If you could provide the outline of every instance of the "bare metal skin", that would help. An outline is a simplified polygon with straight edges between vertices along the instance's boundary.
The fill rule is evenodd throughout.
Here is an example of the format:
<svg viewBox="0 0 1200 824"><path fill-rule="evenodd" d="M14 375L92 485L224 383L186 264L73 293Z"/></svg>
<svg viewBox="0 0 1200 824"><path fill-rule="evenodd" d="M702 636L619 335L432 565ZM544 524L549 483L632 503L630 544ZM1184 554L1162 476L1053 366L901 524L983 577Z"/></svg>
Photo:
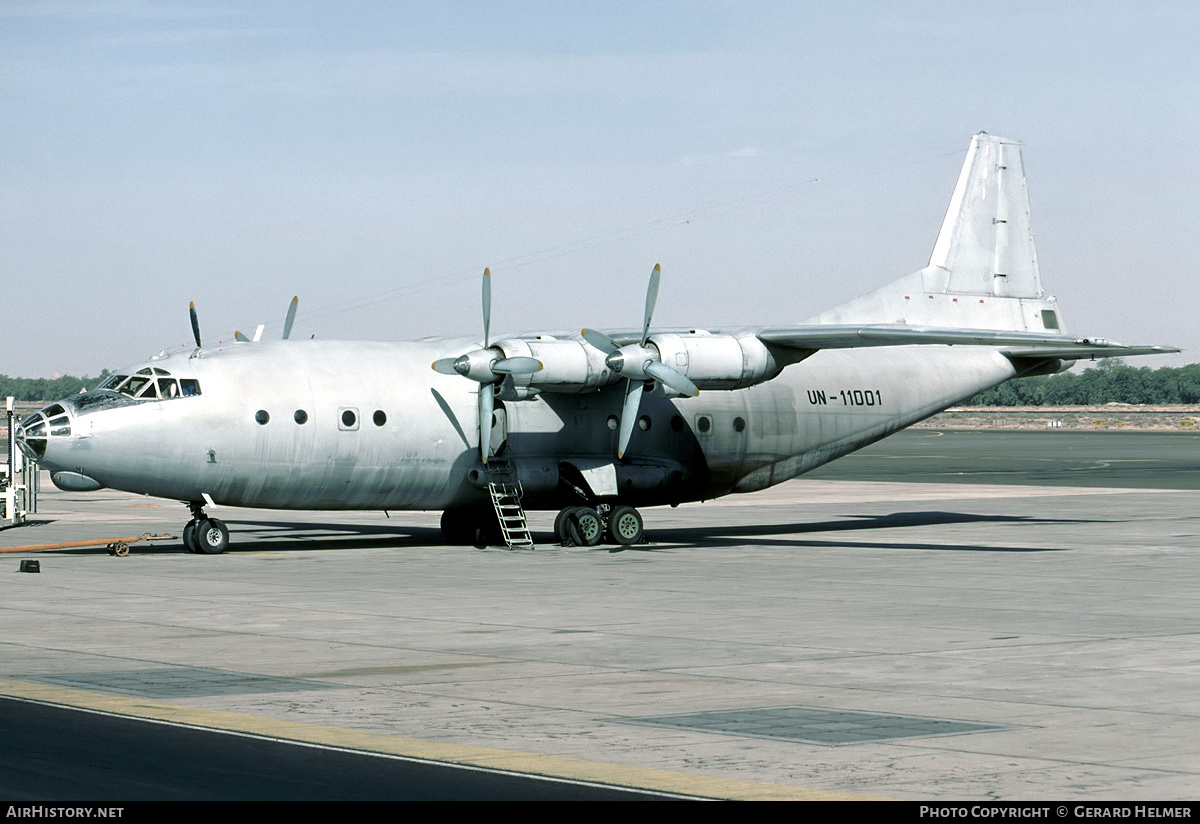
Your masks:
<svg viewBox="0 0 1200 824"><path fill-rule="evenodd" d="M109 488L188 502L199 528L214 525L201 510L205 501L226 506L344 510L441 510L477 519L488 503L486 461L497 454L512 466L523 487L526 508L643 506L673 504L762 489L802 474L1016 376L1060 371L1078 358L1177 351L1167 347L1133 346L1068 336L1056 301L1041 290L1019 143L982 134L974 138L928 267L797 326L781 329L649 331L659 269L652 276L644 327L638 332L578 334L487 340L491 277L484 278L485 339L409 342L245 341L203 349L193 313L197 348L130 367L95 391L61 400L22 422L17 441L65 489Z"/></svg>

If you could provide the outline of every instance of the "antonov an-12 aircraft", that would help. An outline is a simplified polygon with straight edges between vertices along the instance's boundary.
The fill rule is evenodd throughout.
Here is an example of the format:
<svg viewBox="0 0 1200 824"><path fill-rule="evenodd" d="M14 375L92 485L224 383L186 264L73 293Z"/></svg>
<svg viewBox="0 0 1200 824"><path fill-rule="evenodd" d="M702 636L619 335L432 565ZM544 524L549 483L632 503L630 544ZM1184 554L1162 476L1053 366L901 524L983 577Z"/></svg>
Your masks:
<svg viewBox="0 0 1200 824"><path fill-rule="evenodd" d="M1177 349L1069 336L1058 305L1041 287L1019 142L980 133L973 137L928 266L793 327L652 331L660 269L652 272L640 330L526 335L490 341L490 273L483 280L483 338L405 342L289 340L296 302L289 308L282 341L246 340L205 348L192 310L195 350L160 355L113 374L94 390L60 400L22 420L16 437L21 449L49 472L58 488L75 491L109 488L182 501L193 514L182 531L185 548L197 553L221 553L230 542L226 524L204 511L217 506L331 510L441 510L443 536L450 543L530 545L524 510L559 510L555 530L562 542L634 544L643 540L642 508L766 489L834 460L1013 377L1060 372L1078 359L1173 352Z"/></svg>

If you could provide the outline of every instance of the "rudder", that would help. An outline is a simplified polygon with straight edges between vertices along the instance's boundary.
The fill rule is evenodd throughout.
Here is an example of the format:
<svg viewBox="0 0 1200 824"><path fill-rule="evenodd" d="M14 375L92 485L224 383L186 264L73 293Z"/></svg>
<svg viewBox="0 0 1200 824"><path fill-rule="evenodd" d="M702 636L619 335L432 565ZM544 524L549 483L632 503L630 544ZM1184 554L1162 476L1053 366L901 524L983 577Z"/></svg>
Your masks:
<svg viewBox="0 0 1200 824"><path fill-rule="evenodd" d="M1055 299L1044 296L1039 272L1020 142L981 133L974 135L927 267L817 316L811 323L893 323L979 329L1064 332Z"/></svg>

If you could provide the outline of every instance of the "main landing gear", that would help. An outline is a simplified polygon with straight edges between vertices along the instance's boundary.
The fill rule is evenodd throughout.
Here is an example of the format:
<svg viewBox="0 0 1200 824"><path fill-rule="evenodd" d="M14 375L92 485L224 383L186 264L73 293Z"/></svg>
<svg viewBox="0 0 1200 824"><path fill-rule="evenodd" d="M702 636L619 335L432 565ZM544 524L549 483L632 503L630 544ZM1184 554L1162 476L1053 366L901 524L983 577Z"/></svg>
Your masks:
<svg viewBox="0 0 1200 824"><path fill-rule="evenodd" d="M203 511L201 502L188 502L193 518L184 526L182 538L183 544L187 551L198 554L221 554L229 547L229 533L225 524L218 519L208 517Z"/></svg>
<svg viewBox="0 0 1200 824"><path fill-rule="evenodd" d="M560 511L555 518L554 530L557 541L566 546L594 547L604 542L626 546L644 542L643 520L637 509L628 505L600 504L596 506L582 506L568 507ZM480 507L444 511L441 517L441 528L445 541L450 545L484 547L504 544L494 512L489 508Z"/></svg>
<svg viewBox="0 0 1200 824"><path fill-rule="evenodd" d="M602 503L597 507L585 506L564 508L556 516L554 528L557 539L563 544L590 547L596 546L606 539L610 543L625 546L641 543L644 539L644 529L642 517L634 507L624 504L613 507Z"/></svg>

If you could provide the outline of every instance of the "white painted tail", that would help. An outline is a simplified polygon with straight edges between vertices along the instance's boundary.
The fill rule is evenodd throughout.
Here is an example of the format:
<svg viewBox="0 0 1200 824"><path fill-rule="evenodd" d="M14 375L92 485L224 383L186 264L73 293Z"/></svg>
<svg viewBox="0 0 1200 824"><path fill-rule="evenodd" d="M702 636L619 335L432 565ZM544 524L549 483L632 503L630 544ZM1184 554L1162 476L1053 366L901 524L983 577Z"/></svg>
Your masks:
<svg viewBox="0 0 1200 824"><path fill-rule="evenodd" d="M927 267L813 318L813 323L891 323L959 328L1064 333L1055 298L1044 298L1039 272L1020 143L980 133L973 138Z"/></svg>

